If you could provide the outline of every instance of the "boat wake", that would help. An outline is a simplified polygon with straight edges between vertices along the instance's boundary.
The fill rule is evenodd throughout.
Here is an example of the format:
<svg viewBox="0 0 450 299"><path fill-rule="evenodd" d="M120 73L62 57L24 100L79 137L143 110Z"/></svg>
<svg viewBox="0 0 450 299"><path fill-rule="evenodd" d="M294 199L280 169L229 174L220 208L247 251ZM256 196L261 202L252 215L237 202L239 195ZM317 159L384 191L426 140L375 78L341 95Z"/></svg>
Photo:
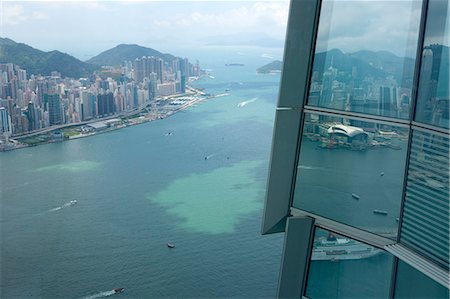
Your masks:
<svg viewBox="0 0 450 299"><path fill-rule="evenodd" d="M64 205L48 210L48 212L53 212L63 209L67 207L73 206L73 205L77 204L77 201L76 200L72 200L69 202L64 204Z"/></svg>
<svg viewBox="0 0 450 299"><path fill-rule="evenodd" d="M205 160L207 160L215 156L216 155L218 154L216 153L212 153L214 154L211 154L207 156L205 156Z"/></svg>
<svg viewBox="0 0 450 299"><path fill-rule="evenodd" d="M243 107L250 103L254 102L258 99L257 98L253 98L247 101L240 102L237 106L239 107Z"/></svg>
<svg viewBox="0 0 450 299"><path fill-rule="evenodd" d="M116 291L112 290L110 291L108 291L102 292L85 297L82 298L84 299L90 299L101 298L108 297L117 293Z"/></svg>
<svg viewBox="0 0 450 299"><path fill-rule="evenodd" d="M312 170L319 169L319 167L309 166L303 165L299 165L298 167L299 169Z"/></svg>

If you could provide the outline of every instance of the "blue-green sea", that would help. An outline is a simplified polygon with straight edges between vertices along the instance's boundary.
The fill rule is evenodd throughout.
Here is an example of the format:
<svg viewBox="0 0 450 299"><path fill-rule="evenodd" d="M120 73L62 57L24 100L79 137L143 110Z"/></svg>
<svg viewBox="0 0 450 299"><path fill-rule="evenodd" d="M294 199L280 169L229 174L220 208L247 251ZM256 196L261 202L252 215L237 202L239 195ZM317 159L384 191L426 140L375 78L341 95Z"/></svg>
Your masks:
<svg viewBox="0 0 450 299"><path fill-rule="evenodd" d="M113 295L119 298L275 298L284 234L261 236L260 229L280 75L263 75L255 73L257 68L281 56L280 50L230 50L200 54L203 69L211 69L211 75L191 83L213 94L230 93L225 96L198 103L168 118L86 138L0 153L0 298L98 298L110 296L113 288L125 288L124 293ZM401 144L403 150L381 149L360 152L320 149L316 143L305 140L299 170L301 180L296 191L296 205L354 225L366 224L371 228L396 231L399 202L394 195L400 191L405 139ZM311 264L307 293L311 297L382 297L388 297L392 258L384 254L365 259L342 261L316 261ZM387 209L389 216L373 215L372 209ZM245 66L226 67L225 63L244 63ZM352 199L351 193L360 194L361 200ZM334 166L324 169L323 161ZM169 249L166 243L173 243L176 248Z"/></svg>
<svg viewBox="0 0 450 299"><path fill-rule="evenodd" d="M223 57L206 59L202 67L211 69L213 78L204 78L192 84L214 94L224 93L227 88L230 95L199 103L168 118L91 137L0 153L0 216L1 255L0 298L74 298L107 296L110 289L124 287L126 291L115 296L122 298L148 298L275 297L284 235L260 236L260 227L280 75L256 75L256 68L272 61L264 57L233 53ZM229 62L245 63L244 67L225 67ZM176 244L172 250L166 246L167 242Z"/></svg>

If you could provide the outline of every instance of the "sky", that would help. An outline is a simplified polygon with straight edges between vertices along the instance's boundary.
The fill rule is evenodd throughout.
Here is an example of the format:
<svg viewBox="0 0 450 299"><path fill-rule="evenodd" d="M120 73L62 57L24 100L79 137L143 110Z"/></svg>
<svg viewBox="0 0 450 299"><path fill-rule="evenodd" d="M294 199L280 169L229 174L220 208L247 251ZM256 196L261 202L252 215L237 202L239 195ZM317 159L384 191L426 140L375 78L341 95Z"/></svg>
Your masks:
<svg viewBox="0 0 450 299"><path fill-rule="evenodd" d="M251 37L257 39L259 43L269 43L269 47L277 46L281 48L285 37L288 8L288 0L248 2L230 1L117 1L80 2L2 1L1 35L46 51L56 49L86 59L121 43L133 43L154 48L158 50L169 51L175 48L208 45L208 40L216 40L216 42L226 42L230 39L247 40Z"/></svg>
<svg viewBox="0 0 450 299"><path fill-rule="evenodd" d="M182 49L206 48L213 46L255 46L276 49L282 54L288 18L289 0L259 1L217 1L213 0L199 1L105 1L14 1L0 0L0 35L27 44L44 51L59 50L85 60L121 43L133 43L182 56ZM390 51L399 56L414 57L421 10L421 0L378 1L374 0L345 1L341 0L324 0L318 38L317 51L323 51L329 49L338 48L345 52L354 52L359 50ZM439 8L436 12L445 15L446 11ZM448 0L437 0L443 3Z"/></svg>

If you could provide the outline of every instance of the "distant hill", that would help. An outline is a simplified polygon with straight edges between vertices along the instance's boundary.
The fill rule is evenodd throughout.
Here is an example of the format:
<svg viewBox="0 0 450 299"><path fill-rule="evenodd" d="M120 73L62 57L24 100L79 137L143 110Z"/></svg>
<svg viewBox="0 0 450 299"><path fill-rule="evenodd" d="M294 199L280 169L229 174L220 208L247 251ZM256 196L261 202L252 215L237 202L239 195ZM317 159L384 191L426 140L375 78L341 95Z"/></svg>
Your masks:
<svg viewBox="0 0 450 299"><path fill-rule="evenodd" d="M315 53L313 71L317 71L318 76L320 81L325 70L329 68L331 65L339 71L337 79L342 82L350 81L352 73L356 72L356 78L361 78L372 77L376 79L383 79L389 76L393 76L401 86L407 87L411 87L414 73L415 60L407 57L399 57L392 53L385 51L380 51L376 52L364 50L353 53L344 53L338 49L333 49L326 52ZM282 70L282 61L274 61L257 69L257 73L268 73ZM448 53L448 47L443 48L442 52ZM437 52L436 48L433 52Z"/></svg>
<svg viewBox="0 0 450 299"><path fill-rule="evenodd" d="M413 72L415 63L415 59L404 57L399 57L392 53L385 51L380 51L376 52L365 50L352 53L344 53L338 49L333 49L326 52L316 53L314 60L314 64L313 71L317 71L320 78L325 70L332 65L340 71L345 72L349 77L355 70L357 78L372 77L376 79L383 79L390 75L394 77L401 86L406 87L411 87L413 78ZM345 82L350 78L341 77L337 80Z"/></svg>
<svg viewBox="0 0 450 299"><path fill-rule="evenodd" d="M26 69L29 74L42 75L50 75L52 71L57 71L64 77L68 77L77 78L89 75L99 67L81 61L72 56L55 50L53 51L45 52L31 47L25 44L16 42L7 38L0 38L0 63L12 63L20 66L21 68Z"/></svg>
<svg viewBox="0 0 450 299"><path fill-rule="evenodd" d="M257 69L257 73L267 73L280 72L282 68L282 61L276 60L261 67Z"/></svg>
<svg viewBox="0 0 450 299"><path fill-rule="evenodd" d="M120 45L105 51L94 57L85 62L100 66L116 66L121 65L123 61L128 60L132 61L136 59L145 56L153 56L162 59L166 61L173 61L176 57L170 54L165 54L151 48L144 47L134 44L120 44Z"/></svg>

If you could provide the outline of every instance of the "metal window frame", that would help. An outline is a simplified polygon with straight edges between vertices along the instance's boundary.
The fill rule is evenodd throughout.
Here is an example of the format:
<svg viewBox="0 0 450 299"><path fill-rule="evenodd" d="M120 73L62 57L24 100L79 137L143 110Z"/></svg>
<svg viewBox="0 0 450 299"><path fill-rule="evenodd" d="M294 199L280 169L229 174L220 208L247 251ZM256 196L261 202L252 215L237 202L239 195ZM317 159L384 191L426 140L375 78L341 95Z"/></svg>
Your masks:
<svg viewBox="0 0 450 299"><path fill-rule="evenodd" d="M318 27L321 0L291 0L288 21L288 27L286 36L283 69L274 126L269 173L267 184L261 231L262 234L284 232L286 227L286 219L290 214L290 210L297 167L298 152L301 136L301 128L303 121L303 107L307 98L312 62L314 56L316 36Z"/></svg>
<svg viewBox="0 0 450 299"><path fill-rule="evenodd" d="M277 298L300 298L305 294L311 254L315 230L315 219L307 216L295 216L287 218L286 231L284 243L284 247L279 278L277 294Z"/></svg>

